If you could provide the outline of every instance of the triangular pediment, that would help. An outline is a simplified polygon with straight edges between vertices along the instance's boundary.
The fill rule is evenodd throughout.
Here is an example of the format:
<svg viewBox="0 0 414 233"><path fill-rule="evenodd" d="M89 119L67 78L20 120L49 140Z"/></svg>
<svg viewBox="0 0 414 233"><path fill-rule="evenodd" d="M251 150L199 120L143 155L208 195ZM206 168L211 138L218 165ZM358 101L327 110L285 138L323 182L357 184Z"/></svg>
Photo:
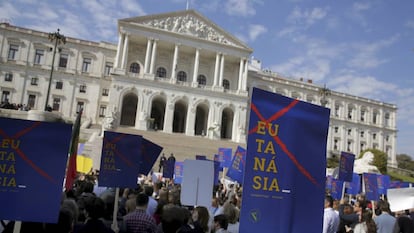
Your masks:
<svg viewBox="0 0 414 233"><path fill-rule="evenodd" d="M180 11L171 13L152 15L121 19L120 22L132 23L165 31L197 37L197 38L246 49L251 50L249 47L239 40L197 12L193 10L188 10L184 11Z"/></svg>

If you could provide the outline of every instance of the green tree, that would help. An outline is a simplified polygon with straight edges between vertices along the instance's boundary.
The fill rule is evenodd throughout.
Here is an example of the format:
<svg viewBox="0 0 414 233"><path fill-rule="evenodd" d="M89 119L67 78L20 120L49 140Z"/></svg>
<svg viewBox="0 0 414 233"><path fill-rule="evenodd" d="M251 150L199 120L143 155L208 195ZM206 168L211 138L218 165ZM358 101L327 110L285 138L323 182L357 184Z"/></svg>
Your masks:
<svg viewBox="0 0 414 233"><path fill-rule="evenodd" d="M372 160L371 165L376 166L381 173L382 174L386 174L387 172L387 154L384 152L377 149L369 149L362 151L359 156L360 159L363 155L365 153L369 151L374 154L373 162Z"/></svg>
<svg viewBox="0 0 414 233"><path fill-rule="evenodd" d="M397 161L398 165L399 168L403 169L412 170L414 171L414 160L413 162L412 157L406 154L400 154L396 156Z"/></svg>

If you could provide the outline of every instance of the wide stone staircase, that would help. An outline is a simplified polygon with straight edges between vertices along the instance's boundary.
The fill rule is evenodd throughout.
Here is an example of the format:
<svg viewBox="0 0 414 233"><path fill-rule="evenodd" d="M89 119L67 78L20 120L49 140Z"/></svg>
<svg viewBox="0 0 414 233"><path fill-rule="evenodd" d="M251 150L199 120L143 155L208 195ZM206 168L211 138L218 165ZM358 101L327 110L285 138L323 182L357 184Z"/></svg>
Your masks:
<svg viewBox="0 0 414 233"><path fill-rule="evenodd" d="M218 154L218 148L222 147L229 148L233 148L233 154L239 145L246 149L246 145L232 142L227 140L213 140L199 136L188 136L178 133L165 133L161 131L145 131L127 127L119 127L112 131L123 133L143 136L146 139L164 148L162 152L168 157L172 152L178 161L183 161L186 159L195 159L195 155L205 155L209 159L214 159L214 154ZM86 143L82 154L93 159L93 169L99 169L103 141L101 135L101 129L100 125L93 125L89 128L85 129L82 128L80 134L80 141ZM154 166L154 167L158 167L158 160Z"/></svg>

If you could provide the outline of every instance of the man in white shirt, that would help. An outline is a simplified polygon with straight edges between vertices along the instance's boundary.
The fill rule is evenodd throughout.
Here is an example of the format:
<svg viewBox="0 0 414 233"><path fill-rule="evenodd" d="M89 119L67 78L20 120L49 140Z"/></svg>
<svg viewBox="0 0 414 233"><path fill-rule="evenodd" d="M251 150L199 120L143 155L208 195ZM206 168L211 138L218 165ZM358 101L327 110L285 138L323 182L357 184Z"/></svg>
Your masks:
<svg viewBox="0 0 414 233"><path fill-rule="evenodd" d="M333 207L333 198L330 196L326 196L324 206L325 206L324 213L323 229L323 233L336 233L338 229L340 220L339 217L339 216L332 207Z"/></svg>

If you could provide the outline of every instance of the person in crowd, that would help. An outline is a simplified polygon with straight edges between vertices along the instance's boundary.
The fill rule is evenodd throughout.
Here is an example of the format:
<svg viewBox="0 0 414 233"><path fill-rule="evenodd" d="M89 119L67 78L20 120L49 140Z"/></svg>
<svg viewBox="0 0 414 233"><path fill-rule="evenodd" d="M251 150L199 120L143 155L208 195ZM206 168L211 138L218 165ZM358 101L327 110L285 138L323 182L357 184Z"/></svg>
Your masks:
<svg viewBox="0 0 414 233"><path fill-rule="evenodd" d="M346 227L348 233L375 233L377 232L377 228L375 223L373 219L372 218L373 214L371 210L369 209L364 209L362 212L361 217L361 221L355 225L356 226L352 229L351 227Z"/></svg>
<svg viewBox="0 0 414 233"><path fill-rule="evenodd" d="M162 157L161 155L159 163L159 168L158 172L164 171L163 170L165 164L166 158L164 153L162 153Z"/></svg>
<svg viewBox="0 0 414 233"><path fill-rule="evenodd" d="M391 215L390 207L388 202L384 200L379 200L378 203L378 208L381 212L380 216L376 216L374 220L377 226L377 233L398 233L399 231L399 227L396 218Z"/></svg>
<svg viewBox="0 0 414 233"><path fill-rule="evenodd" d="M238 233L239 231L239 211L235 205L230 202L226 202L223 207L223 212L228 218L228 224L227 231L231 233Z"/></svg>
<svg viewBox="0 0 414 233"><path fill-rule="evenodd" d="M214 223L213 232L216 233L230 233L227 231L228 223L228 219L226 215L222 214L218 215L217 214L214 218Z"/></svg>
<svg viewBox="0 0 414 233"><path fill-rule="evenodd" d="M75 220L75 215L72 209L65 207L62 206L59 212L58 222L55 224L50 224L52 223L45 224L45 233L58 233L56 232L63 233L69 233L73 232L74 228Z"/></svg>
<svg viewBox="0 0 414 233"><path fill-rule="evenodd" d="M336 233L338 229L339 225L339 216L334 210L332 207L333 207L333 199L331 196L327 195L325 198L325 200L324 207L325 205L323 220L323 233Z"/></svg>
<svg viewBox="0 0 414 233"><path fill-rule="evenodd" d="M354 213L352 205L348 203L344 203L342 204L340 204L339 209L340 225L339 223L338 233L345 233L346 231L346 227L352 228L359 222L359 218L358 214ZM344 201L342 200L341 200L341 203Z"/></svg>
<svg viewBox="0 0 414 233"><path fill-rule="evenodd" d="M149 198L145 193L142 192L137 195L136 200L136 210L128 214L124 217L124 221L126 232L131 233L139 233L143 232L150 233L156 233L157 231L157 226L153 217L146 212L148 206Z"/></svg>
<svg viewBox="0 0 414 233"><path fill-rule="evenodd" d="M181 207L178 206L173 204L169 204L165 205L162 212L161 221L161 226L163 233L177 233L182 226L187 223L186 220L185 214Z"/></svg>
<svg viewBox="0 0 414 233"><path fill-rule="evenodd" d="M157 208L158 203L152 196L154 189L152 185L146 184L145 184L143 188L144 189L144 193L149 197L149 201L148 206L146 211L149 215L153 216Z"/></svg>
<svg viewBox="0 0 414 233"><path fill-rule="evenodd" d="M192 214L192 220L195 227L196 229L197 227L201 228L201 232L204 233L208 233L210 229L209 228L209 224L210 216L209 212L207 208L203 206L198 206L194 208Z"/></svg>
<svg viewBox="0 0 414 233"><path fill-rule="evenodd" d="M86 219L85 223L76 227L75 228L74 233L88 233L92 232L99 233L114 233L114 231L110 228L106 226L100 218L102 218L105 210L105 205L104 201L100 198L95 196L90 196L85 198L85 215Z"/></svg>
<svg viewBox="0 0 414 233"><path fill-rule="evenodd" d="M176 159L173 154L172 152L168 158L168 161L172 161L173 165L175 163Z"/></svg>
<svg viewBox="0 0 414 233"><path fill-rule="evenodd" d="M414 221L410 218L409 214L409 210L404 210L406 211L400 211L396 212L396 215L399 228L400 231L398 232L403 233L413 233L414 231Z"/></svg>

